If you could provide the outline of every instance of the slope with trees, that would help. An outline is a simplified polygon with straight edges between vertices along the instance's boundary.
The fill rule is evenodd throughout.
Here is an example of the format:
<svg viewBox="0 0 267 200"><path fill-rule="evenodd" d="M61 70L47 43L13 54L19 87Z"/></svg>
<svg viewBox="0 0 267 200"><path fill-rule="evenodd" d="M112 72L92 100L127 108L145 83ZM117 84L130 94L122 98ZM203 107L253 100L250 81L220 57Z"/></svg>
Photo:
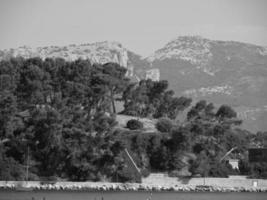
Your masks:
<svg viewBox="0 0 267 200"><path fill-rule="evenodd" d="M115 63L93 64L88 60L65 61L59 58L43 60L39 58L13 58L9 60L0 62L0 180L26 180L25 166L27 158L29 162L29 180L36 180L51 178L76 181L94 180L121 181L135 181L133 175L128 171L123 155L123 149L127 148L145 177L152 171L168 171L172 175L226 176L232 173L247 174L256 177L265 177L265 165L261 164L250 165L247 160L247 149L250 144L265 145L266 141L266 133L262 132L255 135L239 128L241 121L237 119L236 113L231 107L224 105L216 109L212 103L201 101L192 106L190 98L182 97L176 97L173 91L168 89L168 81L159 81L143 80L138 83L132 83L125 75L127 70ZM142 124L137 130L118 129L116 119L116 103L120 99L124 104L124 114L140 117L157 118L159 131L148 133L142 131ZM241 160L239 172L231 169L230 165L220 160L226 152L236 146L234 154ZM177 121L177 116L189 109L185 121Z"/></svg>

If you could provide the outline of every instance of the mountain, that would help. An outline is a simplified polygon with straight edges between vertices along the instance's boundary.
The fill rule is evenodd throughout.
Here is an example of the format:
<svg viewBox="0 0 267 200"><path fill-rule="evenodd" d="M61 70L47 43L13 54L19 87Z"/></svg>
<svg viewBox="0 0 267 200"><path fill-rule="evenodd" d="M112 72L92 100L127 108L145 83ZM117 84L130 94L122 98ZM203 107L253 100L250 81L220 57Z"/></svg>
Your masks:
<svg viewBox="0 0 267 200"><path fill-rule="evenodd" d="M179 95L190 96L196 100L205 99L219 105L224 104L228 104L235 108L238 114L245 122L243 127L253 131L263 130L267 130L266 119L267 121L267 48L255 45L230 41L217 41L211 40L197 36L183 36L169 42L162 48L156 51L150 56L146 60L151 68L157 68L160 72L160 78L168 80L172 89Z"/></svg>
<svg viewBox="0 0 267 200"><path fill-rule="evenodd" d="M267 89L267 48L255 45L231 41L219 41L211 40L197 36L185 36L174 39L148 57L144 58L137 54L127 49L117 42L100 42L89 44L74 45L41 47L33 48L24 46L16 49L8 49L0 51L0 60L16 56L21 56L26 58L38 56L42 58L51 57L60 57L69 60L74 60L80 58L85 59L89 59L94 63L99 63L114 62L118 63L127 69L127 76L136 81L149 78L154 80L165 79L169 81L171 89L175 91L178 96L182 95L191 97L196 101L203 99L212 102L216 105L227 104L231 105L237 111L240 118L244 120L243 127L252 131L267 130Z"/></svg>

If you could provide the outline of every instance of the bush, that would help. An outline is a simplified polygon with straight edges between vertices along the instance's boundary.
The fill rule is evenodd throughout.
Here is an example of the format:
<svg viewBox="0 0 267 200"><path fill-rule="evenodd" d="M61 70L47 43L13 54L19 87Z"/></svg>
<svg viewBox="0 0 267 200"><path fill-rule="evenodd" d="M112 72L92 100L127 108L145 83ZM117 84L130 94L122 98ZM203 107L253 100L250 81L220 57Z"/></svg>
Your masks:
<svg viewBox="0 0 267 200"><path fill-rule="evenodd" d="M143 127L143 123L138 120L134 119L132 119L128 121L126 127L130 129L131 130L136 130L144 128Z"/></svg>
<svg viewBox="0 0 267 200"><path fill-rule="evenodd" d="M228 178L229 170L229 169L225 164L221 163L214 163L210 166L212 167L210 168L208 176L213 177L221 177Z"/></svg>
<svg viewBox="0 0 267 200"><path fill-rule="evenodd" d="M119 182L123 183L128 182L134 183L135 182L140 182L140 177L135 176L135 174L128 169L126 168L121 169L123 170L118 170L117 173L116 172L112 178L112 181L115 182Z"/></svg>
<svg viewBox="0 0 267 200"><path fill-rule="evenodd" d="M169 172L168 175L170 177L179 177L180 176L180 172L177 170L173 170Z"/></svg>
<svg viewBox="0 0 267 200"><path fill-rule="evenodd" d="M240 161L239 159L238 167L241 175L249 175L251 171L251 167L247 159L241 159Z"/></svg>
<svg viewBox="0 0 267 200"><path fill-rule="evenodd" d="M3 159L0 157L0 180L13 181L22 180L26 180L26 174L24 169L23 166L14 159L11 157L5 157L5 154ZM2 156L1 154L0 155L1 156Z"/></svg>
<svg viewBox="0 0 267 200"><path fill-rule="evenodd" d="M170 132L173 127L173 122L168 118L161 118L161 120L160 118L156 124L156 127L158 131L163 132Z"/></svg>
<svg viewBox="0 0 267 200"><path fill-rule="evenodd" d="M150 171L147 169L142 169L141 172L142 177L148 177L150 175Z"/></svg>
<svg viewBox="0 0 267 200"><path fill-rule="evenodd" d="M114 116L109 116L105 113L104 112L100 112L99 114L98 112L94 118L94 126L95 130L99 133L102 133L110 131L116 124L117 126L117 122Z"/></svg>
<svg viewBox="0 0 267 200"><path fill-rule="evenodd" d="M251 165L251 173L250 178L254 178L267 179L267 163L261 162L257 162L259 163L253 163L249 164Z"/></svg>

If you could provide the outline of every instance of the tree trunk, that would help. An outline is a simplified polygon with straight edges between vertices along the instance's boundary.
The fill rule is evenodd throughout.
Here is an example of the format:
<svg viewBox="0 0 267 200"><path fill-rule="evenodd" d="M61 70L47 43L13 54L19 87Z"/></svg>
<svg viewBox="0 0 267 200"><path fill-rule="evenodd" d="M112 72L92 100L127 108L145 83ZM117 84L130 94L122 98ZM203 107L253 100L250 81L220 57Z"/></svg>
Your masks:
<svg viewBox="0 0 267 200"><path fill-rule="evenodd" d="M113 113L116 114L116 110L114 98L113 90L111 90L111 101L112 105Z"/></svg>

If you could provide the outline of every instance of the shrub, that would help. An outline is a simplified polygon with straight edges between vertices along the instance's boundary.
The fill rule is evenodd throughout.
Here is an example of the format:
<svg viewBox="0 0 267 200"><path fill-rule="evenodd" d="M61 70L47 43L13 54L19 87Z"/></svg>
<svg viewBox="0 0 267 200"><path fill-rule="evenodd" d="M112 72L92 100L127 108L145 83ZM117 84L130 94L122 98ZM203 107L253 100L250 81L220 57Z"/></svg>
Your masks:
<svg viewBox="0 0 267 200"><path fill-rule="evenodd" d="M150 171L149 170L145 168L146 169L142 169L141 172L142 177L148 177L150 175Z"/></svg>
<svg viewBox="0 0 267 200"><path fill-rule="evenodd" d="M173 122L168 118L161 118L161 120L160 118L156 124L156 127L158 131L163 132L170 132L173 127Z"/></svg>
<svg viewBox="0 0 267 200"><path fill-rule="evenodd" d="M95 130L99 133L109 132L116 124L117 126L117 122L115 116L109 116L103 112L100 112L99 114L98 112L94 118L94 126Z"/></svg>
<svg viewBox="0 0 267 200"><path fill-rule="evenodd" d="M23 166L14 159L11 157L5 157L5 155L2 157L1 153L0 156L0 179L3 180L13 180L24 180L26 176L25 171L23 168ZM5 159L2 159L3 158Z"/></svg>
<svg viewBox="0 0 267 200"><path fill-rule="evenodd" d="M169 172L168 175L170 177L180 177L181 175L180 171L178 170L173 170Z"/></svg>
<svg viewBox="0 0 267 200"><path fill-rule="evenodd" d="M229 173L229 169L227 168L226 164L218 163L214 163L210 166L212 167L210 168L208 176L215 177L223 177L227 178Z"/></svg>
<svg viewBox="0 0 267 200"><path fill-rule="evenodd" d="M131 130L136 130L144 128L143 127L143 123L138 120L134 119L132 119L128 121L126 126Z"/></svg>
<svg viewBox="0 0 267 200"><path fill-rule="evenodd" d="M112 178L112 181L115 182L123 182L121 183L129 182L133 183L136 182L140 182L140 177L134 176L136 175L127 168L123 168L123 169L117 171Z"/></svg>
<svg viewBox="0 0 267 200"><path fill-rule="evenodd" d="M249 164L251 165L251 173L250 178L256 178L267 179L267 163L261 162L257 162L259 163L253 163Z"/></svg>

